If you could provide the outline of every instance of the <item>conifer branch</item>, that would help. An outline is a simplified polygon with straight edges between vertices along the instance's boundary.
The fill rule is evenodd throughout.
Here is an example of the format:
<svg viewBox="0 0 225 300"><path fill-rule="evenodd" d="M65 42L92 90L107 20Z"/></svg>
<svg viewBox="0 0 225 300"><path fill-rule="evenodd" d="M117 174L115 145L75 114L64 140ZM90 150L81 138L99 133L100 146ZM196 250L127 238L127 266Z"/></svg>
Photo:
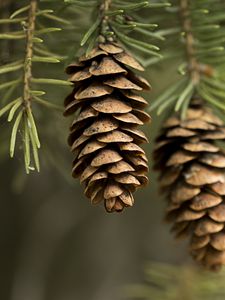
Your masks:
<svg viewBox="0 0 225 300"><path fill-rule="evenodd" d="M36 16L37 6L37 0L31 0L29 12L28 23L27 33L26 52L24 63L24 84L23 99L23 103L25 107L30 107L30 103L31 99L30 90L32 74L32 68L33 48L33 42L35 27Z"/></svg>
<svg viewBox="0 0 225 300"><path fill-rule="evenodd" d="M70 85L70 83L64 80L48 78L33 78L33 63L56 63L60 62L60 57L49 51L47 47L43 45L34 46L34 43L44 42L38 36L61 30L60 28L50 27L46 27L39 23L36 17L49 18L49 14L53 13L53 9L47 9L41 10L38 5L38 0L29 0L29 4L16 10L8 19L2 19L0 24L15 24L19 29L18 31L0 34L0 39L11 39L20 41L25 39L24 58L6 64L0 67L0 74L6 74L14 72L19 79L1 83L0 90L10 89L5 94L3 98L5 103L14 94L16 94L16 99L4 105L0 110L0 117L9 112L8 122L13 122L10 144L10 156L13 157L15 152L17 136L19 131L21 134L23 147L25 167L27 175L32 169L39 171L40 167L38 153L40 146L38 131L31 105L33 100L44 108L47 107L59 110L58 106L48 102L40 97L46 93L43 90L33 90L33 84L43 84L66 85ZM18 95L20 86L22 94Z"/></svg>
<svg viewBox="0 0 225 300"><path fill-rule="evenodd" d="M157 109L158 114L162 113L172 106L175 111L179 111L184 120L186 113L192 99L196 96L207 102L212 106L225 110L225 106L223 82L224 80L222 76L223 70L221 67L225 59L224 43L225 37L225 29L220 24L224 18L223 14L221 15L220 5L216 2L212 0L177 0L173 7L164 14L163 22L167 21L171 28L162 29L159 33L167 38L166 43L166 49L164 54L164 58L182 60L181 64L178 67L178 72L183 78L178 79L179 83L175 83L167 90L155 100L150 110ZM221 87L217 91L215 85ZM153 63L151 59L149 63ZM154 62L158 62L156 59Z"/></svg>
<svg viewBox="0 0 225 300"><path fill-rule="evenodd" d="M190 76L194 85L198 84L200 79L199 64L196 57L196 51L194 43L194 38L192 30L192 22L190 16L189 6L190 4L189 0L180 0L180 4L181 20L186 42L186 51Z"/></svg>
<svg viewBox="0 0 225 300"><path fill-rule="evenodd" d="M157 32L152 32L157 28L157 24L139 22L138 18L136 18L137 14L133 12L143 8L161 8L170 6L170 3L166 2L158 3L150 3L147 1L134 2L130 3L123 0L119 1L115 0L101 0L92 4L97 16L96 20L84 35L80 44L82 46L87 46L86 51L87 56L97 42L112 41L118 41L126 47L129 47L139 51L145 55L147 54L161 58L161 55L158 53L159 49L157 46L151 44L147 41L143 41L140 39L155 39L164 40ZM64 2L73 4L76 6L81 8L88 7L92 1L88 0L84 3L80 1L72 0L64 0ZM137 38L128 35L131 33ZM147 27L150 30L146 30ZM142 60L140 56L140 60Z"/></svg>

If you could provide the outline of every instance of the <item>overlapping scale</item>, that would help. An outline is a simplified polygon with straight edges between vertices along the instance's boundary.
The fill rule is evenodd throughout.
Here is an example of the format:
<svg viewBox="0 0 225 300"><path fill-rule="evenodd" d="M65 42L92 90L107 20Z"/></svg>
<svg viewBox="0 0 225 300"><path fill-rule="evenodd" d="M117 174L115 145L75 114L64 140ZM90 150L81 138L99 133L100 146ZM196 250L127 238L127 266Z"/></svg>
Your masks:
<svg viewBox="0 0 225 300"><path fill-rule="evenodd" d="M82 55L78 62L70 64L65 70L70 76L69 80L74 82L74 91L65 99L65 115L77 114L71 126L71 132L68 140L75 157L73 164L72 176L80 178L80 182L85 185L85 194L93 204L103 203L108 212L119 211L134 204L133 192L138 188L148 183L147 173L148 167L147 159L143 149L138 145L148 141L146 135L136 127L150 121L150 116L142 110L149 103L135 92L151 88L149 84L144 78L134 73L134 70L143 71L143 67L117 43L101 43L86 56Z"/></svg>
<svg viewBox="0 0 225 300"><path fill-rule="evenodd" d="M216 142L225 139L225 128L222 121L208 108L207 108L198 101L193 100L191 106L187 111L186 120L182 121L178 115L174 115L165 122L161 135L158 137L154 154L155 160L155 168L161 171L160 181L163 191L167 194L168 206L166 219L173 223L172 231L174 232L176 237L189 237L190 241L190 250L191 254L196 261L207 268L214 270L218 270L221 266L225 264L225 177L225 153Z"/></svg>

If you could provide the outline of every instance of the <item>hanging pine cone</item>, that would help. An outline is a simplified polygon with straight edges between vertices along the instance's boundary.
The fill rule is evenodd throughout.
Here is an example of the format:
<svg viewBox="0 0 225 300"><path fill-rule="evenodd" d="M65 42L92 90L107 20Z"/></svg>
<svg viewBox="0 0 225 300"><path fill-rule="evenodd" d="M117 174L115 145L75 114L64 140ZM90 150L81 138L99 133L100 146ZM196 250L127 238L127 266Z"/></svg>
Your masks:
<svg viewBox="0 0 225 300"><path fill-rule="evenodd" d="M147 159L144 151L138 145L147 141L146 135L136 127L150 121L150 116L142 110L147 104L146 100L133 92L151 88L146 80L132 72L129 67L143 72L142 66L131 56L127 53L116 43L100 43L88 56L82 56L77 63L69 65L66 70L71 76L69 80L74 83L74 91L65 99L65 115L69 115L79 111L71 127L69 142L71 149L75 154L72 173L74 177L80 177L80 182L85 184L85 195L90 199L92 204L97 204L103 201L107 212L122 211L124 207L132 206L134 202L132 193L139 187L145 185L148 180L146 176L148 169Z"/></svg>
<svg viewBox="0 0 225 300"><path fill-rule="evenodd" d="M210 109L204 107L200 101L194 101L188 110L186 119L182 121L175 115L168 119L164 125L161 136L157 139L157 143L154 155L156 163L155 168L161 171L160 182L162 191L167 194L168 204L166 219L173 223L172 231L174 232L177 238L182 237L190 237L190 250L191 254L195 260L207 268L214 270L219 269L225 262L225 153L218 147L217 142L225 139L225 128L222 121L217 117L213 113Z"/></svg>

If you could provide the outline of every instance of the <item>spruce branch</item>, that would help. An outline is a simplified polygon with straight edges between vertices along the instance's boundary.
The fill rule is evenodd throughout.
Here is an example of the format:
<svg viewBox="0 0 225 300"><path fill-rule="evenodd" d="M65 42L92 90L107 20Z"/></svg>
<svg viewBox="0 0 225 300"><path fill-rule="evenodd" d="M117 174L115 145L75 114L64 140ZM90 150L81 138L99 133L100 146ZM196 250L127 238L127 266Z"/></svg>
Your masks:
<svg viewBox="0 0 225 300"><path fill-rule="evenodd" d="M168 99L165 99L164 94L167 95L167 91L157 99L149 110L157 109L157 113L160 114L172 106L176 112L178 109L182 118L185 118L186 111L190 104L193 97L197 97L205 100L215 108L225 109L225 102L222 93L222 87L223 81L221 64L225 59L224 43L225 33L224 27L221 25L221 21L224 17L221 16L221 5L217 2L210 0L177 0L173 7L167 9L162 22L166 20L168 24L171 24L171 28L159 30L159 34L166 37L167 51L163 53L164 59L172 59L176 58L177 62L181 60L181 64L178 67L178 72L186 80L177 79L181 82L177 86L175 82L172 88L173 92ZM212 86L212 82L217 82L220 87L220 91L216 91ZM149 60L150 64L160 62Z"/></svg>
<svg viewBox="0 0 225 300"><path fill-rule="evenodd" d="M26 49L26 53L24 63L24 82L23 99L23 103L25 107L30 107L31 96L30 93L31 88L32 68L33 48L33 42L35 27L36 16L37 6L37 0L31 0L29 11L28 23L27 34Z"/></svg>
<svg viewBox="0 0 225 300"><path fill-rule="evenodd" d="M60 111L60 107L41 98L46 93L41 90L36 90L33 85L40 84L69 85L71 84L64 80L48 78L36 78L33 76L34 68L33 64L40 63L57 63L64 58L54 54L44 45L40 46L37 44L44 42L38 36L61 30L60 28L42 26L37 19L40 17L49 19L54 10L50 9L40 9L37 0L30 0L29 4L13 12L9 18L1 20L1 24L14 24L22 27L22 30L0 34L0 39L8 39L25 40L24 57L18 60L10 62L0 67L0 74L11 74L15 73L18 79L0 83L0 90L4 91L8 88L3 97L2 106L0 110L0 117L9 112L8 122L13 122L10 144L10 156L14 157L18 132L21 132L25 167L27 175L32 170L40 171L40 166L38 154L38 150L40 147L40 143L37 126L35 120L32 103L36 103L44 109L46 107ZM7 103L10 98L13 94L17 94L17 99ZM19 86L22 90L22 94L18 98L19 90ZM64 18L60 18L61 24ZM53 15L53 20L55 20Z"/></svg>
<svg viewBox="0 0 225 300"><path fill-rule="evenodd" d="M161 56L158 52L160 48L149 42L153 39L163 40L164 38L158 34L155 30L157 28L157 24L140 22L137 17L136 11L137 11L143 8L158 8L171 6L168 2L156 3L150 3L147 1L134 2L130 3L126 1L108 0L103 0L93 3L93 8L95 11L95 21L84 35L79 45L86 47L86 55L88 55L97 42L111 41L112 42L119 41L125 47L132 48L144 55L148 54L161 58ZM64 2L69 3L81 8L88 7L91 2L88 0L84 3L80 1L72 0L64 0ZM149 41L143 41L146 37Z"/></svg>

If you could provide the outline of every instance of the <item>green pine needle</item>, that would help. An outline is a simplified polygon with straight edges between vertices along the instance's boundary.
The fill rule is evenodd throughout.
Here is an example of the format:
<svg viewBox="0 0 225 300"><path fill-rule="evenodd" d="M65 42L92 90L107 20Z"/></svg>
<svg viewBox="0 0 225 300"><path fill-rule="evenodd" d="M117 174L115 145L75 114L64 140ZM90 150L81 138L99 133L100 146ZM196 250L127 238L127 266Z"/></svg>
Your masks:
<svg viewBox="0 0 225 300"><path fill-rule="evenodd" d="M98 18L85 34L81 41L80 45L83 46L84 46L91 36L96 30L100 24L101 20L99 19Z"/></svg>
<svg viewBox="0 0 225 300"><path fill-rule="evenodd" d="M27 108L26 113L27 111L27 115L29 122L29 127L31 130L35 143L38 149L39 147L40 149L40 143L37 130L36 125L34 120L33 115L30 108Z"/></svg>
<svg viewBox="0 0 225 300"><path fill-rule="evenodd" d="M22 98L20 98L22 97L18 98L16 102L12 107L10 110L8 117L8 122L11 122L15 114L18 109L22 104Z"/></svg>
<svg viewBox="0 0 225 300"><path fill-rule="evenodd" d="M21 110L17 116L16 120L15 121L13 126L12 131L10 142L10 157L13 158L14 156L16 140L18 129L23 115L23 111Z"/></svg>
<svg viewBox="0 0 225 300"><path fill-rule="evenodd" d="M20 8L13 13L10 17L10 19L12 19L17 16L24 12L26 12L28 9L29 11L30 5L27 5L27 6Z"/></svg>

